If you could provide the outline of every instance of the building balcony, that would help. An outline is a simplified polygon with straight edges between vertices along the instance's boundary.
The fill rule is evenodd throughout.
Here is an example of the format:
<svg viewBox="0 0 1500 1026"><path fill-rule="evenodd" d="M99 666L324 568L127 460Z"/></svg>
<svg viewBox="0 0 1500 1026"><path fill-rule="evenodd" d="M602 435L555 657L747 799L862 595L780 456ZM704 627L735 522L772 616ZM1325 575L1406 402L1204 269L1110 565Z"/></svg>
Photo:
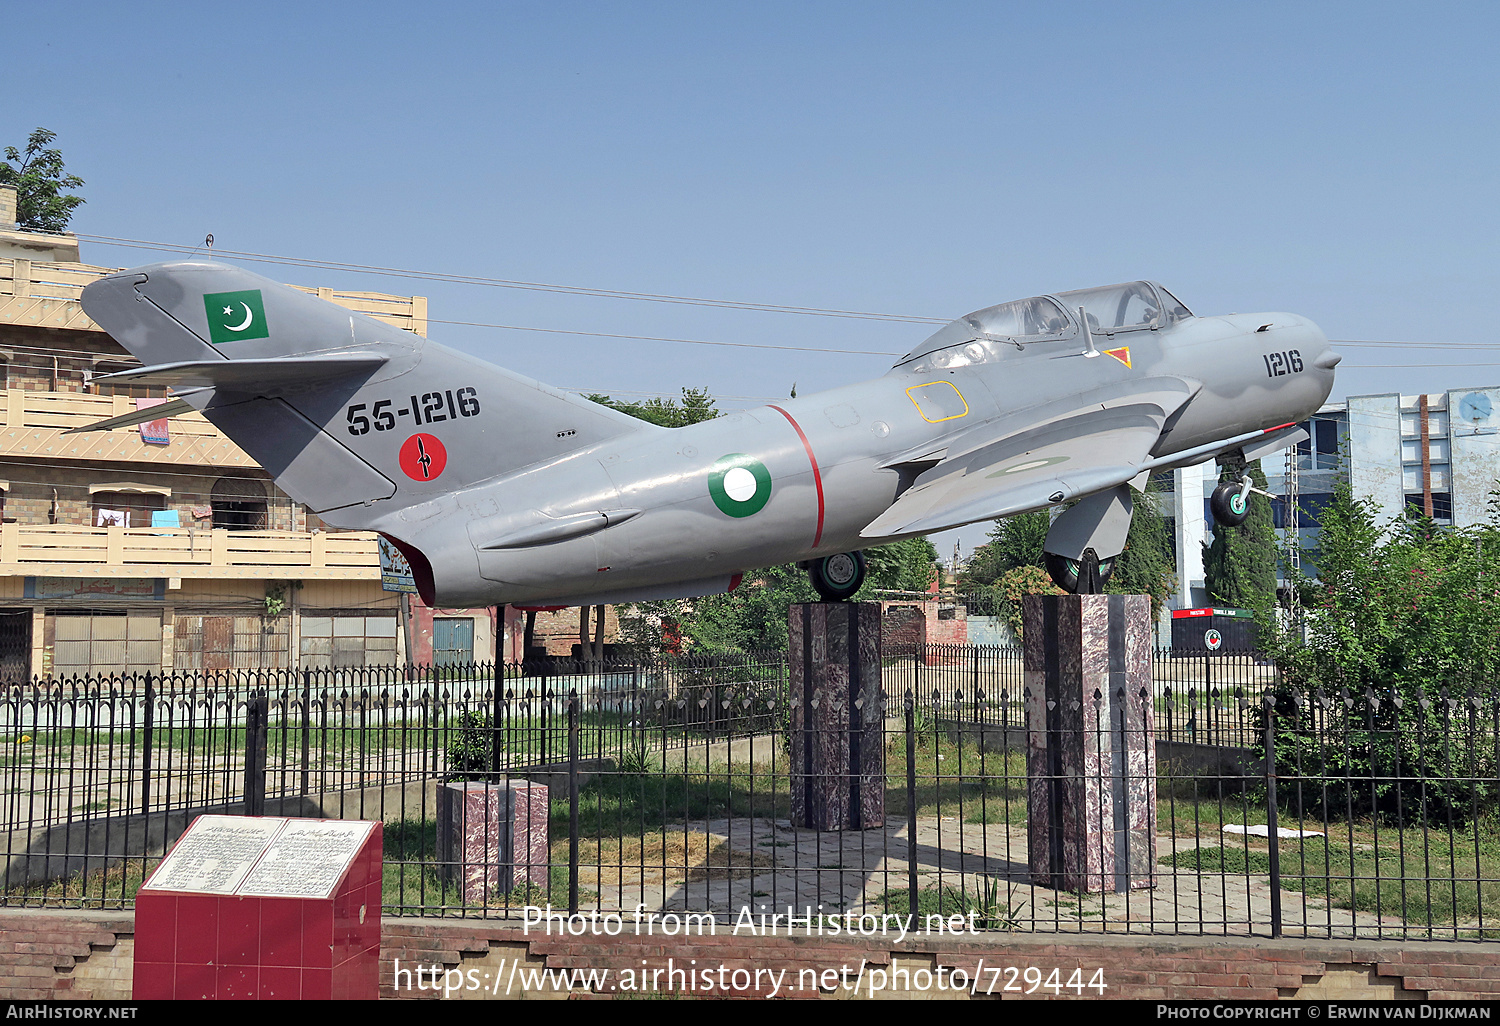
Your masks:
<svg viewBox="0 0 1500 1026"><path fill-rule="evenodd" d="M368 532L235 531L203 528L130 528L0 523L0 576L52 577L208 579L272 579L378 581L381 577L376 534Z"/></svg>
<svg viewBox="0 0 1500 1026"><path fill-rule="evenodd" d="M257 464L199 413L190 413L170 419L168 445L146 444L136 426L112 431L65 435L65 431L136 410L135 400L127 396L94 395L76 392L4 390L3 424L0 428L0 456L38 461L73 460L176 466L186 465L220 469L257 468Z"/></svg>
<svg viewBox="0 0 1500 1026"><path fill-rule="evenodd" d="M101 277L114 273L118 269L68 262L38 261L16 258L0 258L0 324L96 331L102 331L83 311L79 300L83 287ZM403 297L382 293L313 288L293 285L297 289L425 337L427 329L427 297Z"/></svg>

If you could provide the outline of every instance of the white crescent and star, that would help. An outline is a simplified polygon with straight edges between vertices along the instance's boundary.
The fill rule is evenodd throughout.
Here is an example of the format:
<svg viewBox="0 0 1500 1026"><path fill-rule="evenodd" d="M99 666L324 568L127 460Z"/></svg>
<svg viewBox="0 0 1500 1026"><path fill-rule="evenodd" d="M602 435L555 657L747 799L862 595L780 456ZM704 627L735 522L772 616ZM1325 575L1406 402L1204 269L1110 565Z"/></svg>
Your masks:
<svg viewBox="0 0 1500 1026"><path fill-rule="evenodd" d="M240 304L245 310L245 319L239 326L224 324L226 330L238 332L247 329L251 324L253 320L253 312L247 303L241 302ZM226 307L224 311L226 316L230 314L232 309L231 307Z"/></svg>

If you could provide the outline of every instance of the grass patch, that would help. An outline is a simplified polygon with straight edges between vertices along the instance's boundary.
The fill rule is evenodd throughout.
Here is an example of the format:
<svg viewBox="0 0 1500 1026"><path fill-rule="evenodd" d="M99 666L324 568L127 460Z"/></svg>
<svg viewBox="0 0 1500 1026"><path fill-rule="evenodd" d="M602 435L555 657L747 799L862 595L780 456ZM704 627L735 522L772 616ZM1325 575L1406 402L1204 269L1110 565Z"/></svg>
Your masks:
<svg viewBox="0 0 1500 1026"><path fill-rule="evenodd" d="M636 880L644 875L655 873L674 881L699 882L747 878L777 867L777 861L769 854L733 847L725 840L700 831L663 830L641 837L580 840L579 855L581 866L597 873L602 885ZM568 857L564 841L563 859Z"/></svg>
<svg viewBox="0 0 1500 1026"><path fill-rule="evenodd" d="M918 920L911 925L914 931L931 916L946 920L955 915L965 917L964 930L968 927L967 919L972 913L974 926L979 929L1000 930L1014 930L1019 928L1024 903L1015 901L1013 894L1014 886L985 876L973 889L950 887L927 887L918 889L916 913ZM910 913L910 892L904 889L886 891L876 899L886 912L903 915Z"/></svg>
<svg viewBox="0 0 1500 1026"><path fill-rule="evenodd" d="M986 752L970 741L957 742L932 729L918 732L915 738L915 804L918 817L957 816L971 824L1022 824L1027 819L1027 779L1025 753L1017 750ZM907 750L905 735L895 735L888 745L886 755L886 810L888 818L903 819L908 813L906 778Z"/></svg>
<svg viewBox="0 0 1500 1026"><path fill-rule="evenodd" d="M81 872L43 884L33 884L4 890L4 904L13 907L48 907L78 909L122 909L131 905L144 881L162 860L158 857L133 857L113 866Z"/></svg>
<svg viewBox="0 0 1500 1026"><path fill-rule="evenodd" d="M1434 831L1375 829L1366 824L1355 828L1352 841L1322 838L1282 839L1278 847L1282 888L1326 899L1333 907L1401 917L1412 923L1455 925L1485 917L1500 919L1500 845L1493 830L1480 831L1479 839ZM1246 844L1209 845L1163 857L1159 863L1184 870L1213 874L1269 876L1269 851L1263 842Z"/></svg>

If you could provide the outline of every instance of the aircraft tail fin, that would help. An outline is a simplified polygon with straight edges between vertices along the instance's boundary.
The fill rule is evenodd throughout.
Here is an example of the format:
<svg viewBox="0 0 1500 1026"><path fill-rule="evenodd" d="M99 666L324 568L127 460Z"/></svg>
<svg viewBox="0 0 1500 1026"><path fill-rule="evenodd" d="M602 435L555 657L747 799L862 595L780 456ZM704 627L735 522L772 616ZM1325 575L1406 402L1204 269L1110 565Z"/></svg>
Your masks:
<svg viewBox="0 0 1500 1026"><path fill-rule="evenodd" d="M209 262L176 262L123 271L91 283L82 294L84 310L142 363L143 368L119 373L120 380L168 384L276 478L279 487L338 526L363 527L385 513L559 457L630 431L662 430L573 394L561 392L363 315L234 267Z"/></svg>

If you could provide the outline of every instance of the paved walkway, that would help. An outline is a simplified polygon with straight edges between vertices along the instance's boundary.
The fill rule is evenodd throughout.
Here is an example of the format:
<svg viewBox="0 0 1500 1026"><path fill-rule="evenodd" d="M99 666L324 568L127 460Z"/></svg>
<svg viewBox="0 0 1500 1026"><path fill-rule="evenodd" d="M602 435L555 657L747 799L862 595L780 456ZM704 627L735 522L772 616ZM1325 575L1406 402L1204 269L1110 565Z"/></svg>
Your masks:
<svg viewBox="0 0 1500 1026"><path fill-rule="evenodd" d="M786 913L789 904L800 917L808 907L825 915L876 913L905 908L908 883L908 847L905 822L867 831L827 832L793 829L786 820L723 819L671 827L638 850L605 855L580 869L580 890L590 893L587 908L710 911L730 920L748 906L753 914ZM1253 935L1270 936L1271 891L1266 877L1212 874L1161 866L1156 888L1119 894L1081 896L1031 884L1027 868L1025 826L959 824L954 818L919 818L915 843L919 889L952 890L944 914L975 912L994 926L1022 930ZM1405 927L1400 919L1340 909L1298 892L1281 892L1284 934L1343 938L1399 935ZM1173 839L1158 837L1158 855L1173 851ZM1194 839L1177 839L1177 850L1196 847ZM1203 845L1218 847L1218 839L1204 838Z"/></svg>

